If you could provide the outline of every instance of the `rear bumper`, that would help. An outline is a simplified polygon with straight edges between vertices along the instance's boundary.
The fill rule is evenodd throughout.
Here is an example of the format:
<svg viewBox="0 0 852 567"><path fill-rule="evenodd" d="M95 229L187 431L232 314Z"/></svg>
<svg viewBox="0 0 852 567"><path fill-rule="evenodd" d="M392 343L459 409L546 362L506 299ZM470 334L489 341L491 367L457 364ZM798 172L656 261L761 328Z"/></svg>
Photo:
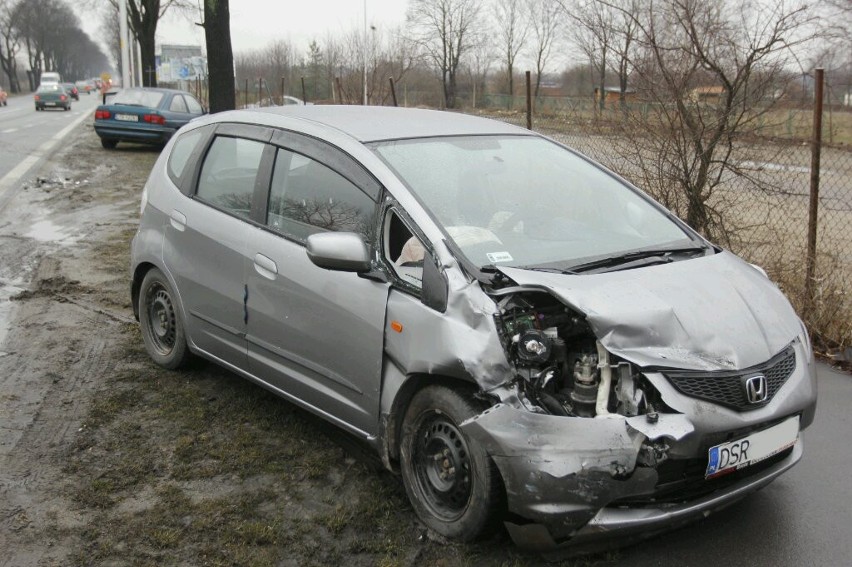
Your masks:
<svg viewBox="0 0 852 567"><path fill-rule="evenodd" d="M153 144L165 144L172 136L176 130L171 128L167 128L154 126L124 126L102 125L96 122L94 128L99 137L124 142L131 142Z"/></svg>

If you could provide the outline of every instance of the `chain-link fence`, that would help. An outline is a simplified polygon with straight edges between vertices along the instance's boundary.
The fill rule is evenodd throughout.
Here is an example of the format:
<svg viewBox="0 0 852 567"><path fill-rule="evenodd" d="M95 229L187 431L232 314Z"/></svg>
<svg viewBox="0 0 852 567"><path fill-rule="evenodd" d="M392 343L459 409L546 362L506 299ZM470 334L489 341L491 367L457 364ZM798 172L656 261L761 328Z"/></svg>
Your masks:
<svg viewBox="0 0 852 567"><path fill-rule="evenodd" d="M713 152L706 152L716 132L710 123L699 141L665 121L673 108L634 101L605 100L602 110L600 101L541 97L532 105L531 128L566 144L601 163L638 186L716 242L765 269L782 288L823 347L849 359L852 354L852 186L852 107L830 106L824 109L820 168L812 171L813 100L806 109L798 102L773 101L744 115L745 123L722 132ZM525 97L489 96L481 109L466 110L525 127L528 119ZM807 286L809 207L813 174L819 185L813 277Z"/></svg>

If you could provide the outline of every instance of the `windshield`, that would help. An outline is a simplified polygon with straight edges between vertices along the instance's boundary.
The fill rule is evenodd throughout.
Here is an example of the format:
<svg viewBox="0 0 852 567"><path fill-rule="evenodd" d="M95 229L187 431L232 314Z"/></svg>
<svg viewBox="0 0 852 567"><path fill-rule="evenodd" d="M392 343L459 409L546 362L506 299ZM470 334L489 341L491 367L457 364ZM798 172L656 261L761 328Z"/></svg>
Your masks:
<svg viewBox="0 0 852 567"><path fill-rule="evenodd" d="M570 267L586 259L616 255L634 250L689 245L690 237L663 212L631 189L591 163L550 141L532 136L480 136L407 140L377 143L374 149L430 210L468 259L480 267L486 265Z"/></svg>
<svg viewBox="0 0 852 567"><path fill-rule="evenodd" d="M130 105L154 108L158 107L164 95L160 92L134 89L130 89L119 92L110 102L110 104L121 105Z"/></svg>

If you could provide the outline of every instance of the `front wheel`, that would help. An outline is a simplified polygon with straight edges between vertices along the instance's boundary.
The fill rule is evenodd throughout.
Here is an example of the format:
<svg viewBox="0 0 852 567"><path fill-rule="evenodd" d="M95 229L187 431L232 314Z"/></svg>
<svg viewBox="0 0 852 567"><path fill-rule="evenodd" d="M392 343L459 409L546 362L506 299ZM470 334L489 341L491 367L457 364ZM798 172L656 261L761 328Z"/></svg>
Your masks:
<svg viewBox="0 0 852 567"><path fill-rule="evenodd" d="M459 424L480 413L469 398L457 391L441 385L430 385L418 392L411 401L403 420L401 442L401 471L406 492L418 517L431 529L448 538L463 541L471 541L486 535L496 527L504 508L505 494L501 479L495 465L483 449L460 430Z"/></svg>
<svg viewBox="0 0 852 567"><path fill-rule="evenodd" d="M147 352L157 364L168 369L177 369L188 361L190 354L187 347L184 327L173 291L168 281L160 270L153 268L145 276L140 287L138 309L142 336Z"/></svg>

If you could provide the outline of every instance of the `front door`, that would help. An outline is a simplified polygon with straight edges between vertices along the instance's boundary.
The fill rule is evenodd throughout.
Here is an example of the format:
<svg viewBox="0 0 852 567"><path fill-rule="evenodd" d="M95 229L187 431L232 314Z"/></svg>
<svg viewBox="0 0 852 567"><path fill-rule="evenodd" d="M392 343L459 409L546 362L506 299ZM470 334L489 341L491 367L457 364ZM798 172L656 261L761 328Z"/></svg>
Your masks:
<svg viewBox="0 0 852 567"><path fill-rule="evenodd" d="M327 156L336 154L330 147L321 152L312 152L311 147L301 148L305 154L279 146L276 154L263 227L251 227L248 237L249 267L247 274L248 294L248 323L247 334L249 366L253 374L354 433L366 436L377 433L385 316L389 284L365 279L355 274L325 270L316 266L307 258L304 243L309 234L328 230L358 232L370 243L376 223L378 187L364 188L309 154ZM338 162L336 166L345 173L347 168Z"/></svg>

